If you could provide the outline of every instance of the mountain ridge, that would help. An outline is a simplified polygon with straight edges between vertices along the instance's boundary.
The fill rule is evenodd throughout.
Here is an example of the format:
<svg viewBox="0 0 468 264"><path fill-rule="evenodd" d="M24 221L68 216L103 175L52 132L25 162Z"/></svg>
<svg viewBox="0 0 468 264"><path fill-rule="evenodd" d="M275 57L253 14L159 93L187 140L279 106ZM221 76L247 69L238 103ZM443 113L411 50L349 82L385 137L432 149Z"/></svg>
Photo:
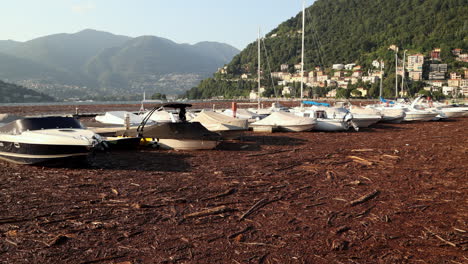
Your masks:
<svg viewBox="0 0 468 264"><path fill-rule="evenodd" d="M99 97L101 95L112 96L140 94L142 88L151 92L182 93L186 90L196 85L198 81L209 76L214 71L226 63L240 51L227 44L214 42L201 42L194 44L179 44L171 40L160 37L147 35L134 38L91 29L87 29L74 33L60 33L41 37L24 42L0 42L0 55L9 59L8 71L4 74L0 74L0 78L6 79L32 87L37 90L61 98L74 97L80 95L85 98ZM43 72L40 66L51 71L51 75L34 73L33 68L37 68L37 72ZM30 69L27 73L18 65L25 65L27 61L31 63ZM63 77L58 77L58 73L63 73ZM19 59L15 64L14 58Z"/></svg>

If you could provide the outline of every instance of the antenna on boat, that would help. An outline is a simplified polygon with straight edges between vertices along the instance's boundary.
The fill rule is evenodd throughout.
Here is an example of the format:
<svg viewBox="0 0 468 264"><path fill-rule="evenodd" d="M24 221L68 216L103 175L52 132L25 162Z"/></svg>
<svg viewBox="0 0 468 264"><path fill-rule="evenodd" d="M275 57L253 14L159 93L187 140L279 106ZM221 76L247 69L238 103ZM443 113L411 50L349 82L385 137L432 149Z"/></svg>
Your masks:
<svg viewBox="0 0 468 264"><path fill-rule="evenodd" d="M302 13L302 40L301 59L301 98L300 96L302 102L303 96L303 92L304 74L304 48L305 22L305 0L303 0Z"/></svg>

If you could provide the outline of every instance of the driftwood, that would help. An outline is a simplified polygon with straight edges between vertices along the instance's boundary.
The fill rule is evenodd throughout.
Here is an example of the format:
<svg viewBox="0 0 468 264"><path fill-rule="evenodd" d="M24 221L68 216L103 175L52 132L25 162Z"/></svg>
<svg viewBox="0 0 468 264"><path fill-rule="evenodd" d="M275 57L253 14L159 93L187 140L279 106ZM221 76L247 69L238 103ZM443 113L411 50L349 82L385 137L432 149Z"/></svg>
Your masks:
<svg viewBox="0 0 468 264"><path fill-rule="evenodd" d="M234 238L249 231L253 229L253 226L247 226L247 227L240 231L234 233L228 236L229 240L230 239Z"/></svg>
<svg viewBox="0 0 468 264"><path fill-rule="evenodd" d="M365 165L369 166L373 165L373 162L370 161L363 158L362 158L355 156L348 156L348 158L350 158L355 162Z"/></svg>
<svg viewBox="0 0 468 264"><path fill-rule="evenodd" d="M445 243L445 244L449 245L453 247L458 247L457 244L454 243L446 240L442 238L442 237L425 227L424 226L425 231L426 229L427 231L438 239Z"/></svg>
<svg viewBox="0 0 468 264"><path fill-rule="evenodd" d="M227 191L217 195L201 199L201 201L203 201L215 199L227 196L233 194L238 190L234 188L231 189L227 190Z"/></svg>
<svg viewBox="0 0 468 264"><path fill-rule="evenodd" d="M225 206L218 206L220 207L216 207L201 211L192 213L185 215L185 218L204 217L203 216L213 215L222 213L226 212L231 211L231 209Z"/></svg>
<svg viewBox="0 0 468 264"><path fill-rule="evenodd" d="M371 152L375 150L373 149L355 149L351 150L351 152Z"/></svg>
<svg viewBox="0 0 468 264"><path fill-rule="evenodd" d="M242 220L257 210L270 203L280 200L282 198L279 198L271 200L268 201L267 199L263 198L256 203L247 211L241 216L239 220L241 221Z"/></svg>
<svg viewBox="0 0 468 264"><path fill-rule="evenodd" d="M264 202L268 201L264 198L255 203L248 211L247 211L241 216L240 220L242 220L246 217L253 213L256 210L262 207L267 203Z"/></svg>
<svg viewBox="0 0 468 264"><path fill-rule="evenodd" d="M276 154L286 152L294 151L295 150L291 150L287 149L289 150L284 150L274 151L265 153L251 154L245 156L247 157L254 157L268 155Z"/></svg>
<svg viewBox="0 0 468 264"><path fill-rule="evenodd" d="M363 203L377 196L380 192L378 190L374 190L374 191L359 198L350 202L350 205L353 206Z"/></svg>

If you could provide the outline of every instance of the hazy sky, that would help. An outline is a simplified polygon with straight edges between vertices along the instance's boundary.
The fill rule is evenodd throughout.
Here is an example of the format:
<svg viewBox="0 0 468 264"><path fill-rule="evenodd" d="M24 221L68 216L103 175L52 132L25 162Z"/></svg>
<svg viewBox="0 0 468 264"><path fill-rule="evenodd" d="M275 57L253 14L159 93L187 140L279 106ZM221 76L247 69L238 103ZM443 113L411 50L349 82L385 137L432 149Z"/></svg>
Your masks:
<svg viewBox="0 0 468 264"><path fill-rule="evenodd" d="M202 41L215 41L227 43L241 49L256 39L258 27L262 27L262 32L267 33L281 23L300 12L302 7L302 0L3 0L1 8L0 25L0 39L4 40L9 39L23 41L46 35L58 33L74 33L86 28L90 28L133 37L144 35L153 35L167 38L179 43L194 43ZM306 6L310 6L314 0L306 0Z"/></svg>

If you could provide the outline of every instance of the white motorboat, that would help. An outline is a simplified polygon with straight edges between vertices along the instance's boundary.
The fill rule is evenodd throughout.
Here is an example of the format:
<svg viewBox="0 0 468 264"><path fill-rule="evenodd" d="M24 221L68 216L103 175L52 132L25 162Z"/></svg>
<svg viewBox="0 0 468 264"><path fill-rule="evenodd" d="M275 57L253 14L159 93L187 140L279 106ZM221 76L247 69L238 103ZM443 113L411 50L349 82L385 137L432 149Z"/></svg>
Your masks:
<svg viewBox="0 0 468 264"><path fill-rule="evenodd" d="M132 137L137 137L142 138L143 143L164 149L187 150L206 150L215 148L220 142L220 135L207 129L199 122L186 122L186 108L191 106L190 104L170 103L162 106L162 107L179 109L178 114L178 118L179 122L160 123L146 127L146 123L154 112L161 108L159 107L153 108L145 117L140 126L136 129L125 130L117 132L117 136Z"/></svg>
<svg viewBox="0 0 468 264"><path fill-rule="evenodd" d="M381 113L382 117L381 121L379 122L390 123L401 123L404 119L406 115L405 111L402 108L385 107L382 105L368 105L364 108L368 109L372 109L377 111Z"/></svg>
<svg viewBox="0 0 468 264"><path fill-rule="evenodd" d="M69 117L42 117L38 118L25 118L14 121L0 127L0 158L12 162L20 164L35 164L61 160L65 160L71 158L82 158L84 161L87 156L101 141L100 136L82 126L80 122L73 118Z"/></svg>
<svg viewBox="0 0 468 264"><path fill-rule="evenodd" d="M223 138L227 138L231 139L239 137L243 132L248 130L249 124L247 119L242 119L231 117L218 113L204 110L191 120L190 122L199 122L206 128L210 131L220 134Z"/></svg>
<svg viewBox="0 0 468 264"><path fill-rule="evenodd" d="M316 122L313 118L307 117L303 117L296 115L292 113L282 112L274 112L267 117L251 124L252 127L272 127L273 129L277 129L281 131L296 132L308 131L314 128Z"/></svg>
<svg viewBox="0 0 468 264"><path fill-rule="evenodd" d="M294 111L294 114L300 116L314 118L316 123L312 130L316 131L333 132L345 131L349 130L350 126L350 121L342 118L329 118L326 111L322 110L317 110L307 109L303 111Z"/></svg>
<svg viewBox="0 0 468 264"><path fill-rule="evenodd" d="M350 110L350 111L353 117L353 122L355 122L359 128L366 128L382 120L382 114L378 110L367 108L352 106L351 105Z"/></svg>
<svg viewBox="0 0 468 264"><path fill-rule="evenodd" d="M300 107L292 108L290 111L299 116L312 118L316 121L316 125L314 126L313 130L318 131L324 131L328 132L339 131L347 131L352 126L357 132L359 128L356 124L352 122L353 117L350 112L343 108L334 108L329 106L331 105L324 103L319 103L311 101L305 101L302 103L313 105L312 107Z"/></svg>

